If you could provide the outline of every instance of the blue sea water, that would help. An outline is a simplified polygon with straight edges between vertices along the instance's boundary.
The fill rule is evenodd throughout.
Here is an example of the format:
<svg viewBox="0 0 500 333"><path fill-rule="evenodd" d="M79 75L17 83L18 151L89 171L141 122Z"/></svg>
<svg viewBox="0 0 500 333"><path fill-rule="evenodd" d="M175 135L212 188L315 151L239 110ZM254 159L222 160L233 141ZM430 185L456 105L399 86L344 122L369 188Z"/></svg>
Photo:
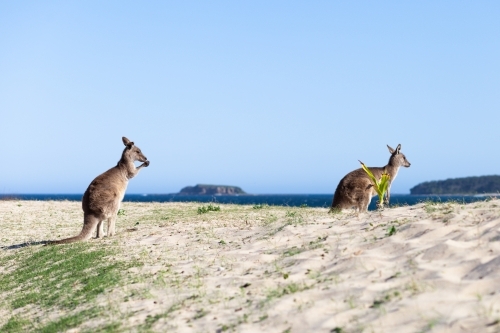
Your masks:
<svg viewBox="0 0 500 333"><path fill-rule="evenodd" d="M219 195L214 196L208 195L188 195L166 194L125 194L124 201L132 202L190 202L251 205L263 204L296 207L304 206L313 207L330 207L333 198L333 194L270 194L248 195L233 195L229 196ZM489 196L444 195L440 196L432 195L415 195L391 194L391 205L413 205L425 201L442 202L455 201L467 203L486 200ZM10 199L31 200L58 200L81 201L83 194L0 194L0 200ZM376 197L372 199L369 210L376 210Z"/></svg>

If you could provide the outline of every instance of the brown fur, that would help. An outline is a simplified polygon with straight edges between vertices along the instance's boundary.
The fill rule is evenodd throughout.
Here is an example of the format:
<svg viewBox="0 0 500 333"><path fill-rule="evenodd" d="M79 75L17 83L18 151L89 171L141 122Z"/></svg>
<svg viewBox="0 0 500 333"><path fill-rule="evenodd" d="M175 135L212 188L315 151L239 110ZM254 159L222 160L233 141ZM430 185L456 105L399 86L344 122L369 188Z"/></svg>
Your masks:
<svg viewBox="0 0 500 333"><path fill-rule="evenodd" d="M126 147L123 152L120 160L117 165L95 178L90 184L84 194L82 200L82 208L84 212L84 222L82 231L77 236L61 240L48 242L51 244L62 244L85 240L89 240L97 226L97 238L103 237L103 221L108 220L107 237L115 235L115 225L118 211L126 190L129 180L135 176L141 168L147 167L150 163L137 146L125 137L121 139ZM137 169L134 164L135 161L143 162Z"/></svg>
<svg viewBox="0 0 500 333"><path fill-rule="evenodd" d="M339 183L336 189L330 211L339 211L343 209L356 208L361 212L367 211L369 205L372 197L377 194L370 179L364 170L361 168L348 173ZM409 167L410 165L404 154L400 153L401 145L399 144L395 150L387 146L391 155L388 164L384 167L368 167L377 179L380 179L385 170L390 176L390 182L386 194L386 203L389 203L390 197L390 187L398 172L400 166Z"/></svg>

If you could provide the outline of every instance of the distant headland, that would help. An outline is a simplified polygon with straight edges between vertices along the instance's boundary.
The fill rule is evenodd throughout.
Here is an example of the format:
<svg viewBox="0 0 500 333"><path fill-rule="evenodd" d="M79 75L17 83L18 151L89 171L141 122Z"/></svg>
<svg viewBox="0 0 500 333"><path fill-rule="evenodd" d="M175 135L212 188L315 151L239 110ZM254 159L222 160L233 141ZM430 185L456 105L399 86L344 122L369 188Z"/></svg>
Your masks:
<svg viewBox="0 0 500 333"><path fill-rule="evenodd" d="M247 194L240 187L234 186L220 185L216 185L198 184L194 186L189 186L182 188L178 194L181 195L240 195Z"/></svg>
<svg viewBox="0 0 500 333"><path fill-rule="evenodd" d="M438 195L445 195L447 194L452 195L459 194L457 195L468 194L496 194L500 193L500 176L496 175L492 175L490 176L483 176L473 177L457 178L438 181L432 181L421 183L410 189L410 194L415 195L425 195L429 194Z"/></svg>

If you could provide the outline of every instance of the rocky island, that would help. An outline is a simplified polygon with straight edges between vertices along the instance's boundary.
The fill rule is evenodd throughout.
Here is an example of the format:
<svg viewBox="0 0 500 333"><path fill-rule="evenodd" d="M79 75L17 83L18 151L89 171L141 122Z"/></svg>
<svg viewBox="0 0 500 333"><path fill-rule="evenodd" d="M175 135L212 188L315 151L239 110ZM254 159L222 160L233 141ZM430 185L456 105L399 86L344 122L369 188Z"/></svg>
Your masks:
<svg viewBox="0 0 500 333"><path fill-rule="evenodd" d="M489 176L469 177L460 178L456 178L438 181L432 181L421 183L410 189L410 194L415 195L425 195L432 194L443 195L448 194L452 195L473 194L496 194L500 193L500 176L496 175Z"/></svg>
<svg viewBox="0 0 500 333"><path fill-rule="evenodd" d="M181 195L240 195L247 194L239 187L235 186L219 185L214 185L198 184L194 186L189 186L182 188L178 194Z"/></svg>

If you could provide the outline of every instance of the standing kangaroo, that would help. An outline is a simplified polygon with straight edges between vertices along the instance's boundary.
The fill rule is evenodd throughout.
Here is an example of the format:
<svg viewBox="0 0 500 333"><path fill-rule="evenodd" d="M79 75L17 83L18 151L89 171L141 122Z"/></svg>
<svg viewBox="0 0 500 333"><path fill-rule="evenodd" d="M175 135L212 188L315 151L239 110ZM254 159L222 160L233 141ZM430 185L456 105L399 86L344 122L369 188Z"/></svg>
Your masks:
<svg viewBox="0 0 500 333"><path fill-rule="evenodd" d="M356 208L361 212L367 211L369 205L372 197L377 194L370 179L363 169L360 168L349 173L339 182L334 195L331 207L330 212L337 210L347 209L352 207ZM400 153L401 145L399 144L395 150L387 145L391 156L388 163L385 167L369 167L370 170L377 179L380 180L384 172L388 173L390 177L386 198L386 202L389 203L390 197L390 187L397 175L398 171L401 166L410 167L410 164L404 154Z"/></svg>
<svg viewBox="0 0 500 333"><path fill-rule="evenodd" d="M120 160L117 165L95 178L90 184L84 194L82 200L82 208L84 212L84 219L83 228L79 235L61 240L48 242L48 244L61 244L70 243L83 240L88 240L92 235L97 226L97 238L103 237L103 221L108 220L107 237L115 235L115 225L118 211L126 190L129 180L138 174L139 170L143 167L149 166L149 162L138 147L132 142L125 137L121 138L126 147L123 152ZM140 166L136 168L134 162L137 161L143 162Z"/></svg>

